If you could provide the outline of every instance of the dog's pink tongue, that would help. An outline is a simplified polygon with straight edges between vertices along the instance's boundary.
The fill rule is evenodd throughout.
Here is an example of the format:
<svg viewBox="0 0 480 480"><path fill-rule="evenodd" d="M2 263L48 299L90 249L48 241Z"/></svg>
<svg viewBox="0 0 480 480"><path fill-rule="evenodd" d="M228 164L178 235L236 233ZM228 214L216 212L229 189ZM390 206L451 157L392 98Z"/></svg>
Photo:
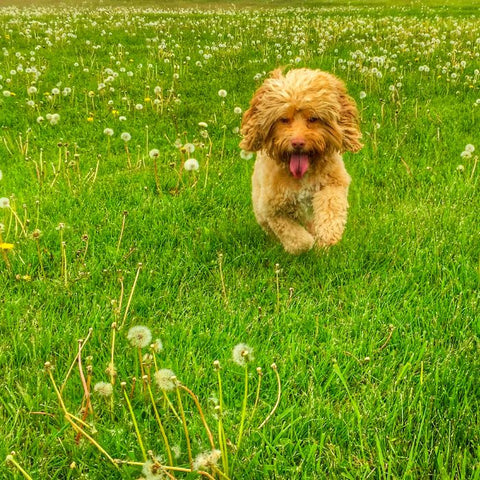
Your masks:
<svg viewBox="0 0 480 480"><path fill-rule="evenodd" d="M303 177L303 176L309 167L309 159L308 155L302 154L292 154L290 161L290 170L293 176L298 179Z"/></svg>

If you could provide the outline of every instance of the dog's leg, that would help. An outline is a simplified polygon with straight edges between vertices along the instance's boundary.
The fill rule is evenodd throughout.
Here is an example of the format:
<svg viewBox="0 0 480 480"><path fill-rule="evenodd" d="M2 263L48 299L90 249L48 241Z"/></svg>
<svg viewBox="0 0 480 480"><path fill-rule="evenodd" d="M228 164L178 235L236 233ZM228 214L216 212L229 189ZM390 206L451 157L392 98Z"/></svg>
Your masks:
<svg viewBox="0 0 480 480"><path fill-rule="evenodd" d="M315 241L313 236L299 224L287 216L276 216L268 218L268 225L270 229L278 238L287 252L296 255L307 251L311 249Z"/></svg>
<svg viewBox="0 0 480 480"><path fill-rule="evenodd" d="M313 224L314 234L317 246L322 247L326 247L338 243L341 239L345 226L347 218L348 200L347 202L348 185L328 185L320 191L316 193L313 199L313 205L314 215Z"/></svg>

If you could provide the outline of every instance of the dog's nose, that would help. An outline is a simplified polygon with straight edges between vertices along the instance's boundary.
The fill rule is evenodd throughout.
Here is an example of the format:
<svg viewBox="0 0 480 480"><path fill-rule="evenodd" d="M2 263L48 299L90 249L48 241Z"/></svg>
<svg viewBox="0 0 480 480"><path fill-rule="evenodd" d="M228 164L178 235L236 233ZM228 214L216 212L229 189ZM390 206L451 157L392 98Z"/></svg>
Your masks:
<svg viewBox="0 0 480 480"><path fill-rule="evenodd" d="M303 138L297 137L299 138L294 138L291 140L291 144L293 148L298 149L300 149L304 147L305 145L305 141Z"/></svg>

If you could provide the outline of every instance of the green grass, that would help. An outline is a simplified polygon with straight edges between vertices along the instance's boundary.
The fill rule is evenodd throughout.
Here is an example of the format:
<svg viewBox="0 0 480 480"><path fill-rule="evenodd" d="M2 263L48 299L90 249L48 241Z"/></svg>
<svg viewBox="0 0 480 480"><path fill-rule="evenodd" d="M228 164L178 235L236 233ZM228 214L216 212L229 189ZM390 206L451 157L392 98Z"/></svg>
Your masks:
<svg viewBox="0 0 480 480"><path fill-rule="evenodd" d="M61 384L83 338L94 328L81 359L93 365L93 382L107 381L113 321L126 323L116 336L116 381L113 416L106 401L93 394L94 415L87 417L97 431L93 437L115 458L142 462L142 454L119 382L139 378L132 404L146 446L159 455L166 455L152 409L142 392L138 356L125 337L133 325L146 325L165 347L156 357L160 368L169 368L198 396L217 440L217 421L211 398L219 395L213 361L220 360L231 479L346 478L480 478L479 437L479 306L480 264L478 159L480 22L464 2L447 7L334 7L325 11L285 9L156 12L151 9L4 9L0 11L1 57L0 86L16 96L0 95L0 197L8 197L12 208L0 209L3 242L15 244L0 260L0 459L15 451L15 459L34 479L138 478L142 467L122 466L120 474L89 441L79 441L64 417L43 364L50 361L56 381ZM245 110L253 92L271 69L289 64L329 70L343 78L360 108L365 147L357 154L344 156L352 180L348 225L342 242L329 250L292 257L264 235L253 216L250 200L251 161L239 158L236 106ZM242 448L235 452L242 412L244 370L231 360L233 346L244 341L254 349L255 361L250 365L249 394ZM194 455L210 448L193 403L184 398ZM185 441L179 421L158 401L171 444L183 448L177 465L188 466ZM76 367L63 393L68 410L78 415L84 394ZM173 143L194 142L199 172L181 171L186 156ZM263 429L257 428L274 406L278 387L270 363L276 362L282 383L281 404ZM12 464L1 462L0 478L24 478ZM264 372L258 408L253 412L258 364ZM130 132L130 165L120 133ZM460 156L468 143L477 147L470 158ZM154 106L154 86L162 87L161 103ZM126 306L140 263L141 267L128 312ZM49 125L46 114L60 114L57 125ZM148 151L158 149L157 172ZM34 65L42 74L37 78L26 70ZM204 137L199 122L207 122L208 137ZM29 95L26 89L34 83L38 91ZM110 143L103 129L114 129Z"/></svg>

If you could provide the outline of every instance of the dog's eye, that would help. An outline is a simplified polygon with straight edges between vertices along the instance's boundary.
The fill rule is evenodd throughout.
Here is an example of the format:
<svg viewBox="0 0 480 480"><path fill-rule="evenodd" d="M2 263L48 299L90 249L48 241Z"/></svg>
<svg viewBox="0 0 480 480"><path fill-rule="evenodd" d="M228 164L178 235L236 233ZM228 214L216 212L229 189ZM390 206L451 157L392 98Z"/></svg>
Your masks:
<svg viewBox="0 0 480 480"><path fill-rule="evenodd" d="M308 120L309 123L316 123L320 121L321 120L317 117L312 117L314 116L308 118Z"/></svg>
<svg viewBox="0 0 480 480"><path fill-rule="evenodd" d="M279 119L280 123L284 124L288 124L290 122L289 118L283 117Z"/></svg>

